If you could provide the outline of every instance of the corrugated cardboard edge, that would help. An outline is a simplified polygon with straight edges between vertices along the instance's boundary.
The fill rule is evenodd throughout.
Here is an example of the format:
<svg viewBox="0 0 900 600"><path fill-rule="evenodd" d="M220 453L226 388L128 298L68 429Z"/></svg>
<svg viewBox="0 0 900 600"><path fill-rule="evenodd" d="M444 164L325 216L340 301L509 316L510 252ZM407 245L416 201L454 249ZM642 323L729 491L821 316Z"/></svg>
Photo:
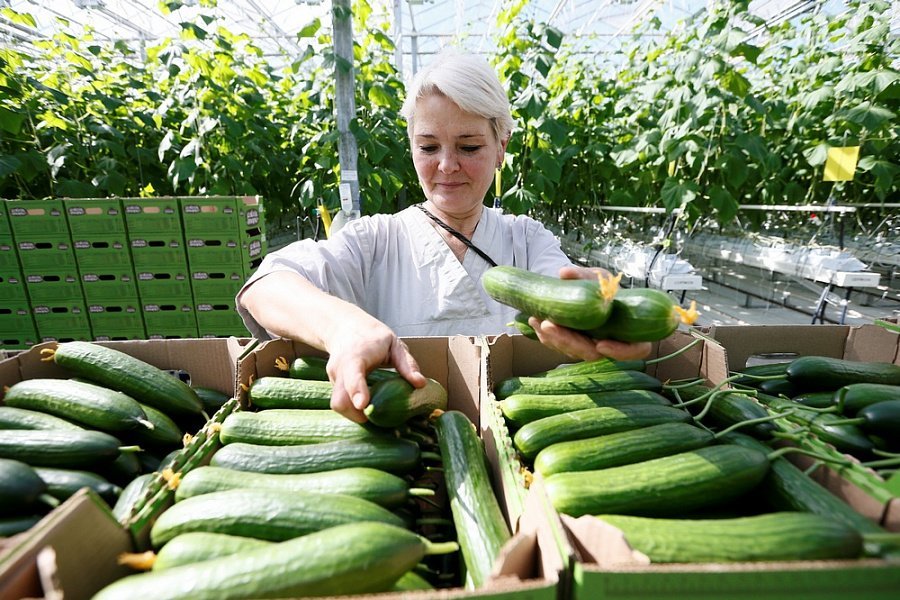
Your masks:
<svg viewBox="0 0 900 600"><path fill-rule="evenodd" d="M103 500L89 489L82 489L59 506L28 532L27 536L0 559L0 598L43 597L44 591L41 586L37 562L38 553L45 547L50 546L55 550L56 578L60 588L65 590L65 600L78 600L90 598L107 582L132 573L129 569L117 563L118 554L132 550L130 534L117 523Z"/></svg>

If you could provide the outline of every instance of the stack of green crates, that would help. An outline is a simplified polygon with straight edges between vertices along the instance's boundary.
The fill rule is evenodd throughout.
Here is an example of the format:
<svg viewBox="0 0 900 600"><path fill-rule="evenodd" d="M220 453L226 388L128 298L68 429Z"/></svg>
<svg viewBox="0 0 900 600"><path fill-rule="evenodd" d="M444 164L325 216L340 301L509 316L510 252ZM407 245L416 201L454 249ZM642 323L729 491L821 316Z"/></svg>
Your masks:
<svg viewBox="0 0 900 600"><path fill-rule="evenodd" d="M113 340L144 339L146 334L131 256L122 205L119 199L65 199L64 203L79 276L92 332L95 340Z"/></svg>
<svg viewBox="0 0 900 600"><path fill-rule="evenodd" d="M260 197L192 197L20 200L0 200L0 348L26 348L43 341L156 339L239 336L249 335L234 307L234 297L239 288L260 263L267 249Z"/></svg>
<svg viewBox="0 0 900 600"><path fill-rule="evenodd" d="M187 265L184 234L180 216L179 199L175 197L122 199L130 247L136 275L138 292L148 339L189 338L198 337L197 325Z"/></svg>
<svg viewBox="0 0 900 600"><path fill-rule="evenodd" d="M63 341L92 339L92 330L82 289L72 241L62 200L58 199L15 201L7 203L9 221L29 302L29 308L39 340L52 340Z"/></svg>
<svg viewBox="0 0 900 600"><path fill-rule="evenodd" d="M22 273L20 266L10 223L6 202L0 202L0 346L11 348L25 348L35 344L38 340Z"/></svg>
<svg viewBox="0 0 900 600"><path fill-rule="evenodd" d="M241 197L220 197L180 198L180 204L194 304L200 337L208 337L220 332L235 335L247 335L246 329L235 309L234 297L246 279L260 263L266 251L266 240L263 230L263 206L255 196Z"/></svg>

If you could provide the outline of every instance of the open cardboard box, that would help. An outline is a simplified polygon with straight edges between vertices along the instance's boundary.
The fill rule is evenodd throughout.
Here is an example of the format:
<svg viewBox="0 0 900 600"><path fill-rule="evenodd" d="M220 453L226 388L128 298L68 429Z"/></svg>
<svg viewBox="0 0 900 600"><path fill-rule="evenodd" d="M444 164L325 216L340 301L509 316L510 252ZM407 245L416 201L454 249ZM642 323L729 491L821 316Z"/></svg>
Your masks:
<svg viewBox="0 0 900 600"><path fill-rule="evenodd" d="M555 600L563 597L559 585L565 565L547 521L547 512L538 494L523 497L523 510L508 521L514 533L495 565L491 582L476 590L457 588L431 591L377 594L372 597L386 600L405 598L478 598L530 600ZM449 409L463 411L475 425L480 423L479 387L481 370L480 347L473 338L462 336L403 338L418 363L423 374L438 381L447 389ZM259 345L238 362L237 373L240 403L247 407L246 390L252 381L262 376L285 376L276 366L276 359L283 358L289 362L300 356L324 356L322 352L301 343L284 340L272 340ZM498 457L486 443L487 456L496 493L501 496Z"/></svg>
<svg viewBox="0 0 900 600"><path fill-rule="evenodd" d="M797 600L801 598L895 598L900 586L900 564L876 560L722 564L652 565L643 555L633 552L618 530L591 516L576 519L555 513L546 497L544 503L551 512L551 524L559 523L564 534L557 536L561 553L569 558L571 580L561 583L575 600L589 600L619 598L654 600L660 598L727 598L744 597ZM569 361L566 357L522 336L503 336L485 340L482 411L495 446L505 450L510 464L507 479L519 479L519 497L507 494L508 505L518 506L528 480L515 456L510 439L492 391L494 384L508 377L529 375ZM699 339L698 344L675 358L650 366L646 371L664 381L697 377L714 384L726 377L728 370L724 348L695 331L679 331L654 345L651 358L664 356ZM540 478L536 477L527 493L532 495L536 483L540 488Z"/></svg>
<svg viewBox="0 0 900 600"><path fill-rule="evenodd" d="M702 331L724 347L728 366L731 371L740 370L746 366L768 360L783 362L798 356L824 356L862 362L880 362L900 364L900 334L876 325L849 326L839 325L803 325L785 326L766 325L762 326L713 326ZM871 485L861 487L842 474L842 469L822 466L815 470L812 475L821 484L860 512L889 530L900 532L900 498L885 489L877 489L884 480L871 471ZM792 453L788 458L803 469L813 465L812 458Z"/></svg>
<svg viewBox="0 0 900 600"><path fill-rule="evenodd" d="M252 346L248 338L199 338L193 339L94 342L100 345L114 348L164 370L168 370L189 381L191 385L207 387L234 396L237 359ZM0 389L24 380L39 378L69 378L72 374L51 361L44 361L41 351L46 348L56 348L57 342L47 342L32 347L0 362ZM94 509L82 507L88 501L80 500L77 508L63 509L62 505L49 514L42 522L16 538L20 540L31 538L49 526L55 527L66 519L79 519L82 513ZM10 566L3 557L0 568L0 598L10 597L3 593L14 574L9 571ZM137 541L146 536L149 523L140 520L137 525L128 528ZM162 489L158 504L172 503L172 490ZM61 560L79 561L78 556L66 554L67 545L56 552ZM8 556L11 547L6 543L0 551L0 557ZM91 562L91 567L98 567L101 579L106 568ZM66 598L78 597L78 591L67 591ZM95 504L106 504L95 495L91 501ZM156 489L164 488L164 481L160 480ZM76 528L73 535L81 535Z"/></svg>

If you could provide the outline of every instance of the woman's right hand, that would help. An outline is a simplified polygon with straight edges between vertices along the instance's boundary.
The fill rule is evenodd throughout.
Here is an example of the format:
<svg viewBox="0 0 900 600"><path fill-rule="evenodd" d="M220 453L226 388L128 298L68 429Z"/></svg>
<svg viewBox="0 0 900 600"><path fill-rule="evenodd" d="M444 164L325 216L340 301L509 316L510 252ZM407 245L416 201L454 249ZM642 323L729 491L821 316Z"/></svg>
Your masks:
<svg viewBox="0 0 900 600"><path fill-rule="evenodd" d="M362 411L369 404L369 393L366 376L372 369L383 366L392 366L417 389L426 385L427 380L419 371L419 367L406 346L389 327L355 305L327 294L299 275L288 271L276 271L256 281L241 294L240 301L262 327L274 336L301 341L330 354L326 369L334 388L331 401L332 409L357 422L365 422L366 418Z"/></svg>
<svg viewBox="0 0 900 600"><path fill-rule="evenodd" d="M370 317L370 321L363 326L351 324L340 328L328 338L327 349L329 356L326 370L333 385L331 408L353 421L363 424L367 419L363 411L369 403L369 389L366 376L373 369L384 366L392 366L417 389L425 386L427 381L405 343L386 325Z"/></svg>

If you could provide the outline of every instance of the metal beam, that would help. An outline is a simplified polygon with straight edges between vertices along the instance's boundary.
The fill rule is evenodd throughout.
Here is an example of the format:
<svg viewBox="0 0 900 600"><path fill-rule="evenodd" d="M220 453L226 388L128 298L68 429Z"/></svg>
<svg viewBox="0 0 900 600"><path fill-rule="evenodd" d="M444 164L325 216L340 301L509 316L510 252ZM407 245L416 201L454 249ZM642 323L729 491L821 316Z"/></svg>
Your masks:
<svg viewBox="0 0 900 600"><path fill-rule="evenodd" d="M341 214L343 219L350 220L360 217L360 210L358 170L358 151L356 138L350 129L355 113L354 89L355 85L355 72L353 64L353 41L351 0L334 0L332 7L332 19L334 35L336 100L336 117L339 135L339 147Z"/></svg>

